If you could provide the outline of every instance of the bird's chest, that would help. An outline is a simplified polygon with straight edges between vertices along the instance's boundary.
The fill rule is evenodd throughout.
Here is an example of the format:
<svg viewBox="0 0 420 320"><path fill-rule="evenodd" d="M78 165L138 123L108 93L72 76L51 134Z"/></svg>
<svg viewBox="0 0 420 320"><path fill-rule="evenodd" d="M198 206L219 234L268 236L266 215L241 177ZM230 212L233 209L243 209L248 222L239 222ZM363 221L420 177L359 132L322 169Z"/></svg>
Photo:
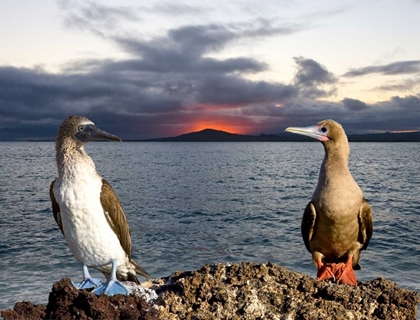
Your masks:
<svg viewBox="0 0 420 320"><path fill-rule="evenodd" d="M97 216L103 216L103 210L100 201L100 199L102 184L101 178L96 174L86 174L85 170L75 170L72 173L63 177L57 181L54 190L54 194L59 205L63 221L66 220L71 223L86 222L97 219Z"/></svg>
<svg viewBox="0 0 420 320"><path fill-rule="evenodd" d="M317 208L319 212L322 212L325 217L336 221L345 219L346 216L356 216L358 212L358 208L361 202L362 197L355 197L353 193L346 190L338 190L336 189L331 192L327 193L322 193L316 200Z"/></svg>
<svg viewBox="0 0 420 320"><path fill-rule="evenodd" d="M93 175L81 175L79 170L78 174L68 175L57 181L54 189L54 193L57 203L59 204L65 239L70 249L79 261L86 261L94 258L96 262L106 256L106 252L114 247L119 248L119 242L106 220L100 198L102 186L102 180L97 174Z"/></svg>
<svg viewBox="0 0 420 320"><path fill-rule="evenodd" d="M338 181L334 183L326 183L314 193L313 200L317 213L317 218L316 231L317 237L315 245L322 247L322 252L327 256L339 256L345 253L352 244L357 240L359 227L358 220L358 215L363 196L361 191L357 184L349 183L345 184Z"/></svg>
<svg viewBox="0 0 420 320"><path fill-rule="evenodd" d="M319 183L313 195L312 199L316 206L317 212L322 212L325 218L329 218L335 221L342 221L346 220L346 216L356 216L363 197L362 191L350 175L342 175L331 177L327 176L323 181L323 183Z"/></svg>

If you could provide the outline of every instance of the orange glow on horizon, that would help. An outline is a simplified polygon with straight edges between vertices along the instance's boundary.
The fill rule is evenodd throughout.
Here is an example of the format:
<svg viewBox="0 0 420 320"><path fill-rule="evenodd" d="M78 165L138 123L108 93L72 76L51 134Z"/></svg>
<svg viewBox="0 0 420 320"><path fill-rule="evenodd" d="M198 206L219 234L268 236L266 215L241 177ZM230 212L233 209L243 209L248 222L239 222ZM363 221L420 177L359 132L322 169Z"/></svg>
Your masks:
<svg viewBox="0 0 420 320"><path fill-rule="evenodd" d="M187 132L194 132L201 131L205 129L210 129L219 130L231 133L242 134L246 133L245 132L244 128L242 126L238 126L233 124L229 124L213 122L200 122L192 124L188 129Z"/></svg>
<svg viewBox="0 0 420 320"><path fill-rule="evenodd" d="M201 131L206 129L210 129L222 131L234 134L249 134L259 127L258 123L255 123L255 120L245 116L246 117L241 116L240 109L243 105L235 104L219 104L215 105L205 104L193 104L184 108L189 116L188 120L177 128L182 129L181 135L182 134Z"/></svg>

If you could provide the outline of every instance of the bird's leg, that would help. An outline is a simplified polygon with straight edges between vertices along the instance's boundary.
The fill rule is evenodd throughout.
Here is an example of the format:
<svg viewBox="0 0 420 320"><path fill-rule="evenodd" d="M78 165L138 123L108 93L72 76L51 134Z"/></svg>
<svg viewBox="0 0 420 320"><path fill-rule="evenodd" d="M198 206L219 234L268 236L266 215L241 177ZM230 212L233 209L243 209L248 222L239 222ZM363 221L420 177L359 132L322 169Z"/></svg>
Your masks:
<svg viewBox="0 0 420 320"><path fill-rule="evenodd" d="M93 278L91 277L87 266L84 263L83 268L83 279L79 284L71 283L78 289L91 289L96 287L100 285L100 280L95 278Z"/></svg>
<svg viewBox="0 0 420 320"><path fill-rule="evenodd" d="M331 278L335 281L335 270L332 269L332 266L334 266L334 264L330 264L324 265L321 258L320 257L316 260L317 264L318 271L317 274L317 280L319 280L319 281Z"/></svg>
<svg viewBox="0 0 420 320"><path fill-rule="evenodd" d="M354 255L349 255L347 260L345 264L341 267L339 271L341 271L339 275L337 277L337 283L343 283L356 286L357 284L356 276L355 276L352 264L353 256Z"/></svg>
<svg viewBox="0 0 420 320"><path fill-rule="evenodd" d="M102 293L110 296L118 294L128 295L130 293L127 289L121 282L117 280L116 274L117 268L117 260L113 258L112 263L112 270L109 278L108 281L102 284L92 292L99 296Z"/></svg>

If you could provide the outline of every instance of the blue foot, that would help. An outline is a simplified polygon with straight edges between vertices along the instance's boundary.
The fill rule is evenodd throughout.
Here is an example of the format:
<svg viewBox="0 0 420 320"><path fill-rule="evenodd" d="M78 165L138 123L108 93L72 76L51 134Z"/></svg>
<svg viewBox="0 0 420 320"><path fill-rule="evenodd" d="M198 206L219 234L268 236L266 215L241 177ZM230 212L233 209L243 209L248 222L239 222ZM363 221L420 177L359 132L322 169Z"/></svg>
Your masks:
<svg viewBox="0 0 420 320"><path fill-rule="evenodd" d="M90 289L98 287L101 283L102 282L98 279L94 278L87 278L89 279L84 279L78 284L77 284L73 282L71 283L78 289Z"/></svg>
<svg viewBox="0 0 420 320"><path fill-rule="evenodd" d="M105 294L108 295L114 295L119 294L128 295L129 293L127 289L122 283L118 281L116 276L117 264L117 260L116 259L112 260L112 268L110 276L107 282L106 282L102 284L97 288L92 291L97 295Z"/></svg>
<svg viewBox="0 0 420 320"><path fill-rule="evenodd" d="M79 284L75 284L73 281L72 284L78 289L90 289L98 287L101 283L99 279L93 278L90 275L88 269L86 265L83 265L83 282L82 280Z"/></svg>
<svg viewBox="0 0 420 320"><path fill-rule="evenodd" d="M110 296L118 294L128 295L130 293L127 289L122 283L117 280L109 280L98 287L91 292L95 293L97 295L105 294Z"/></svg>

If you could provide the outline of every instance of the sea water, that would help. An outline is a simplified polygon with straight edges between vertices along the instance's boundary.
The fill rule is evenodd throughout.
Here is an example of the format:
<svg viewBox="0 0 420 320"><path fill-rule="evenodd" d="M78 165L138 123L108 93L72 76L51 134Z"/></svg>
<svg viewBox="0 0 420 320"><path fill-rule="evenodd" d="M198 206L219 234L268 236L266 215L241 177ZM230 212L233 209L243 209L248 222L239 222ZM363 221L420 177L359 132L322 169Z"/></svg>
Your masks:
<svg viewBox="0 0 420 320"><path fill-rule="evenodd" d="M315 276L316 270L311 261L311 255L304 246L300 231L301 217L317 183L319 170L324 154L323 146L318 142L298 143L167 142L125 142L121 143L93 143L86 145L85 149L95 162L98 171L113 187L120 199L130 225L132 237L132 257L155 278L166 276L177 270L194 270L206 264L247 261L262 263L272 261L291 270ZM48 295L54 282L64 277L79 281L82 277L82 266L72 256L52 215L49 193L50 184L57 176L53 142L0 142L0 309L11 308L16 301L29 300L35 303L47 303ZM361 254L361 270L355 273L359 281L367 281L383 276L406 288L420 292L420 143L351 143L350 169L374 212L374 232L368 249ZM92 275L103 278L102 274L91 268Z"/></svg>

